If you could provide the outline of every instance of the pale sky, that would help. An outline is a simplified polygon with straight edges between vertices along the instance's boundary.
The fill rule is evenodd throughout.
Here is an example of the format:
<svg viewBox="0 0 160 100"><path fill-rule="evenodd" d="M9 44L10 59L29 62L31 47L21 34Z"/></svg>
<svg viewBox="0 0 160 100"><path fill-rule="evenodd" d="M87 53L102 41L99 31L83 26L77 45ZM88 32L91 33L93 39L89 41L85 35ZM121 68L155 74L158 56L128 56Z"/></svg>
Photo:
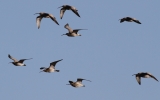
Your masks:
<svg viewBox="0 0 160 100"><path fill-rule="evenodd" d="M148 1L150 0L142 1L136 0L132 1L126 0L95 0L91 1L87 0L82 0L78 1L74 0L28 0L24 1L20 0L5 0L0 3L1 19L0 23L1 27L0 32L0 57L1 61L0 80L0 90L0 100L153 100L160 100L160 83L150 78L142 78L140 86L133 75L139 72L149 72L155 76L160 81L160 75L159 71L160 63L160 30L159 26L160 20L159 8L160 0ZM53 14L60 25L55 24L51 19L46 18L42 19L40 29L37 28L36 23L36 19L37 15L33 15L39 12L44 12ZM65 4L67 4L77 8L81 18L77 17L72 11L66 11L62 19L60 19L60 9L56 8ZM39 73L41 67L49 67L50 62L62 59L64 59L60 62L56 64L56 69L61 71L60 72L48 73ZM82 36L73 37L61 36L69 31L63 27L67 23L74 29L89 29L78 31ZM24 62L27 66L20 67L9 64L12 60L8 58L8 54L18 59L34 58ZM93 82L83 81L83 83L86 87L75 88L71 86L67 85L69 80L76 81L77 78L84 78L92 81ZM132 22L126 22L120 23L119 20L124 17L132 17L137 19L143 24L139 24Z"/></svg>

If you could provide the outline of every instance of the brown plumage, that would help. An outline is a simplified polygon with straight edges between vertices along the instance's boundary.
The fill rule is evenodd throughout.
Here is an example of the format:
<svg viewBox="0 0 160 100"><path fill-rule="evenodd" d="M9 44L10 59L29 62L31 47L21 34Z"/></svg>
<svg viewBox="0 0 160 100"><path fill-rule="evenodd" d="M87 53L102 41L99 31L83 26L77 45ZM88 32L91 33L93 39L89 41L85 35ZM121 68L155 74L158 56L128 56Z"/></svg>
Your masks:
<svg viewBox="0 0 160 100"><path fill-rule="evenodd" d="M141 77L146 78L152 78L156 80L157 82L158 80L151 74L146 72L142 72L140 73L134 74L131 76L135 75L136 79L139 84L140 86L141 84Z"/></svg>
<svg viewBox="0 0 160 100"><path fill-rule="evenodd" d="M62 19L63 16L66 10L72 10L79 18L80 16L77 9L75 7L68 5L64 5L60 7L57 7L62 9L60 11L60 18ZM61 7L62 7L63 8L61 8Z"/></svg>
<svg viewBox="0 0 160 100"><path fill-rule="evenodd" d="M120 23L125 22L123 21L131 22L135 22L139 24L141 24L141 22L140 21L135 19L136 18L127 17L123 17L125 18L120 19Z"/></svg>
<svg viewBox="0 0 160 100"><path fill-rule="evenodd" d="M36 23L39 30L40 26L40 25L42 18L51 18L58 26L59 24L56 19L53 15L48 13L40 12L41 13L36 13L34 14L39 14L39 16L37 16L36 21Z"/></svg>
<svg viewBox="0 0 160 100"><path fill-rule="evenodd" d="M18 60L14 58L9 54L8 53L8 57L14 61L15 62L9 62L16 66L27 66L23 63L25 60L29 60L33 58L27 59L22 59Z"/></svg>
<svg viewBox="0 0 160 100"><path fill-rule="evenodd" d="M70 81L68 82L71 83L66 85L70 85L74 87L84 87L86 86L82 84L83 79L84 80L92 82L89 80L84 79L80 78L77 78L77 81L76 82Z"/></svg>

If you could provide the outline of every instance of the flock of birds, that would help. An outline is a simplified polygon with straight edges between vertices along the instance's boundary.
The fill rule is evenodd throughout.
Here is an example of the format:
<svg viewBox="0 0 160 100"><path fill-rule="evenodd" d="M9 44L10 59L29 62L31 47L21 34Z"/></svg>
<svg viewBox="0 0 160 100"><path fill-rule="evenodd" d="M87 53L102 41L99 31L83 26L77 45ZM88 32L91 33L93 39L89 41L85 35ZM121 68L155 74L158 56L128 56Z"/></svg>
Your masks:
<svg viewBox="0 0 160 100"><path fill-rule="evenodd" d="M40 26L40 25L42 18L51 18L58 26L59 24L54 16L51 14L43 12L39 12L41 13L36 13L34 14L39 14L39 16L37 16L36 21L36 23L39 30ZM62 19L64 14L66 10L70 10L74 12L79 18L80 16L77 9L75 7L68 5L64 5L57 8L61 8L60 11L60 18ZM61 70L56 70L55 67L57 63L63 60L63 59L59 60L58 60L50 63L50 66L48 68L44 67L41 67L40 69L41 71L39 72L47 72L49 73L54 72L58 72ZM140 86L141 84L141 77L144 78L152 78L156 80L157 81L158 81L153 75L147 72L139 72L141 73L134 74L131 76L135 75L136 79L139 84ZM68 22L64 27L65 28L68 30L68 33L62 35L66 35L70 37L81 36L78 32L80 30L88 30L86 29L74 29L74 31L71 27L70 29ZM9 54L8 57L14 61L9 63L11 63L16 66L27 66L23 63L25 60L29 60L33 58L27 59L22 59L18 60L14 58ZM68 82L71 83L66 85L70 85L74 87L84 87L86 86L82 84L82 81L85 80L91 82L90 80L83 79L78 77L76 82L70 81ZM125 21L130 22L134 22L140 24L142 23L138 20L134 18L129 17L125 17L121 19L119 19L121 23Z"/></svg>

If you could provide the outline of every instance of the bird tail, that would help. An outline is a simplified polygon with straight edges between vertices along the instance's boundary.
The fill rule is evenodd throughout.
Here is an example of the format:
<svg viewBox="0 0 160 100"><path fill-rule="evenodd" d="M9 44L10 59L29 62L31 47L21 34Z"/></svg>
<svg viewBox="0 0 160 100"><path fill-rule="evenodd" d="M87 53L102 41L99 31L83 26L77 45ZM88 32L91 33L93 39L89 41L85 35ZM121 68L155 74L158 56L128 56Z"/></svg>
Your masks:
<svg viewBox="0 0 160 100"><path fill-rule="evenodd" d="M55 70L56 72L60 72L60 70Z"/></svg>

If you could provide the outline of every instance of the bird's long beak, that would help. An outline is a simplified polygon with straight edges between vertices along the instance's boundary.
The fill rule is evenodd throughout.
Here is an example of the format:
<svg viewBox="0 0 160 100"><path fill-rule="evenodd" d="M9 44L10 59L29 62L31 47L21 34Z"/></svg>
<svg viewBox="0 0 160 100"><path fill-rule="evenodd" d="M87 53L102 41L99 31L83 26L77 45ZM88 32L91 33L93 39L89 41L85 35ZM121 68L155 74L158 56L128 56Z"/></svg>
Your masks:
<svg viewBox="0 0 160 100"><path fill-rule="evenodd" d="M40 13L36 13L33 15L38 14Z"/></svg>
<svg viewBox="0 0 160 100"><path fill-rule="evenodd" d="M9 62L8 64L12 63L13 62Z"/></svg>
<svg viewBox="0 0 160 100"><path fill-rule="evenodd" d="M89 80L85 80L90 82L92 81Z"/></svg>
<svg viewBox="0 0 160 100"><path fill-rule="evenodd" d="M56 9L63 7L61 6Z"/></svg>
<svg viewBox="0 0 160 100"><path fill-rule="evenodd" d="M69 85L71 84L67 84L65 85Z"/></svg>
<svg viewBox="0 0 160 100"><path fill-rule="evenodd" d="M133 74L132 76L136 75L137 74Z"/></svg>
<svg viewBox="0 0 160 100"><path fill-rule="evenodd" d="M65 35L67 34L63 34L61 36Z"/></svg>

